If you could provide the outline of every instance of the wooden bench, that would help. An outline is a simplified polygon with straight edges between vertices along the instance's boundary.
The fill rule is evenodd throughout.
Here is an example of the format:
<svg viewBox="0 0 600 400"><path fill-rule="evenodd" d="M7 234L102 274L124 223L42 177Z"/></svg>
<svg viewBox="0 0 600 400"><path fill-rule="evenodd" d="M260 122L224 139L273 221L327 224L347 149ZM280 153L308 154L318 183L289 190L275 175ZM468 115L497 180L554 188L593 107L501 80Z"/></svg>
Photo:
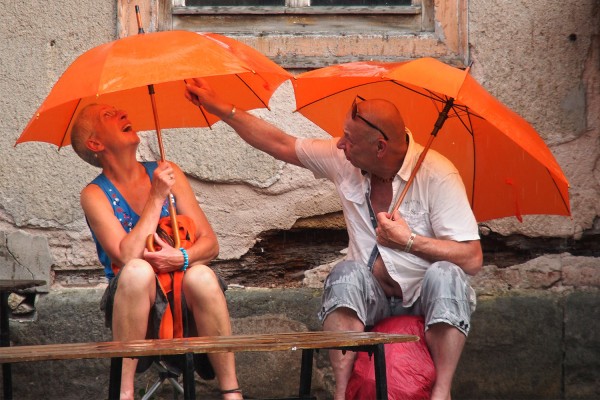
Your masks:
<svg viewBox="0 0 600 400"><path fill-rule="evenodd" d="M374 355L377 399L387 399L387 388L384 344L419 341L418 336L381 333L373 332L324 332L320 331L248 335L201 337L174 339L144 340L124 342L102 342L17 346L0 348L0 364L52 360L111 358L109 393L109 399L119 399L122 362L122 358L165 355L181 355L185 360L186 366L183 373L184 399L195 399L195 388L193 362L193 353L243 352L302 351L300 386L298 399L310 399L313 354L316 349L335 349L347 351L364 351Z"/></svg>

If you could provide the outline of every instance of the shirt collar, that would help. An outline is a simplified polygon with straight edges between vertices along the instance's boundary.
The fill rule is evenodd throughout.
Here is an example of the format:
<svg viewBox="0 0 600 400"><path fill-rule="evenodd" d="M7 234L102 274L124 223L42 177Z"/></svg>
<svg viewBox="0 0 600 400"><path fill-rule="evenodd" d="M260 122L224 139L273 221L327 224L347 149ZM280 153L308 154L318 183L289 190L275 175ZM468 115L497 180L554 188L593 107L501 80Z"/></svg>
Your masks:
<svg viewBox="0 0 600 400"><path fill-rule="evenodd" d="M412 132L406 127L405 129L408 136L409 140L407 151L402 165L400 169L397 174L405 181L409 179L415 164L416 158L418 157L420 145L415 142L413 138Z"/></svg>

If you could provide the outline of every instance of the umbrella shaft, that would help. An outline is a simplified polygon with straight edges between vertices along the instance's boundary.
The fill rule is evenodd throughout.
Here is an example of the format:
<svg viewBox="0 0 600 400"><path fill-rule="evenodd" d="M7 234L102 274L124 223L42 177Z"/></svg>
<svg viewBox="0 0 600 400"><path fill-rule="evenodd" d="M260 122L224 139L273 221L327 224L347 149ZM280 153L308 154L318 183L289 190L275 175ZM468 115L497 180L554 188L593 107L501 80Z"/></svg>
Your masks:
<svg viewBox="0 0 600 400"><path fill-rule="evenodd" d="M391 212L392 215L397 211L405 197L409 188L414 180L415 177L425 157L431 146L434 139L448 117L448 113L453 106L454 98L449 98L445 105L443 109L439 114L431 134L426 145L424 149L420 155L414 168L409 178L393 208Z"/></svg>
<svg viewBox="0 0 600 400"><path fill-rule="evenodd" d="M161 161L165 162L165 154L163 142L162 138L162 134L159 121L155 96L154 84L148 85L148 90L151 102L154 121L155 123L156 132L159 148Z"/></svg>

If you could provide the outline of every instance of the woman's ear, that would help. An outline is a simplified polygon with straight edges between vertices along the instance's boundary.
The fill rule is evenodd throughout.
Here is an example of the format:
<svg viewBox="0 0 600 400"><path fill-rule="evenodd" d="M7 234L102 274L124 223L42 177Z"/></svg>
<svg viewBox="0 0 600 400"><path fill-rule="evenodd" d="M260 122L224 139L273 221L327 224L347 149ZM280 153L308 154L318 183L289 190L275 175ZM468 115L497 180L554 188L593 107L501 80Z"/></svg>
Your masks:
<svg viewBox="0 0 600 400"><path fill-rule="evenodd" d="M91 150L91 151L96 152L103 150L104 147L102 143L99 141L93 136L89 137L86 142L86 147Z"/></svg>

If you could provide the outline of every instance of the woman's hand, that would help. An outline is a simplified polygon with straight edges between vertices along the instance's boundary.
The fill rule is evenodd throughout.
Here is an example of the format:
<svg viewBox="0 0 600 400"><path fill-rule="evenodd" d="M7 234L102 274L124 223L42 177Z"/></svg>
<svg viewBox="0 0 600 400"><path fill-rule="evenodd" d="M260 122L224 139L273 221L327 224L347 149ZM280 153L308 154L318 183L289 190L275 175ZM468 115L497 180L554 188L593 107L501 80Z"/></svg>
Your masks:
<svg viewBox="0 0 600 400"><path fill-rule="evenodd" d="M151 196L161 199L164 199L170 194L171 190L175 183L175 172L170 163L166 162L159 162L158 166L155 170L153 174L152 186L151 191Z"/></svg>
<svg viewBox="0 0 600 400"><path fill-rule="evenodd" d="M172 272L181 269L184 263L184 258L182 252L178 249L171 246L161 239L159 235L155 232L154 236L155 244L161 247L159 251L152 252L147 249L144 250L143 258L152 265L156 273Z"/></svg>

